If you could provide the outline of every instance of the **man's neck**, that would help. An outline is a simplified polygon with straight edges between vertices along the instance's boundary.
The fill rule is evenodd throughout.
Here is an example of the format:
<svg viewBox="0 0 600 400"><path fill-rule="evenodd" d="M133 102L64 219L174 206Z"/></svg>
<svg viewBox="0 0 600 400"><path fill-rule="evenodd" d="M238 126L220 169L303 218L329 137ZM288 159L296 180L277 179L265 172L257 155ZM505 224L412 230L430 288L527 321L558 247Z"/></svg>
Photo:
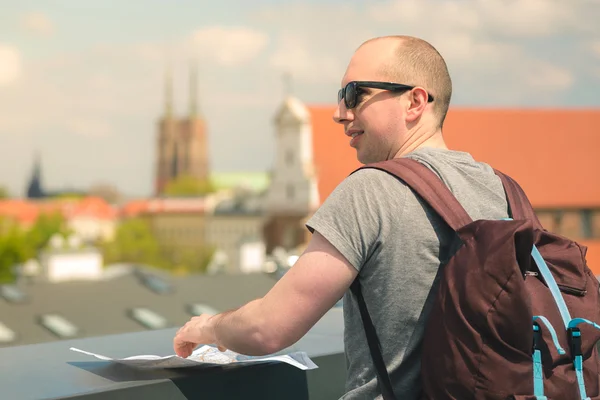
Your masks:
<svg viewBox="0 0 600 400"><path fill-rule="evenodd" d="M448 149L443 137L441 130L438 129L429 133L423 133L416 131L411 133L407 141L401 147L393 158L399 158L420 148L427 147L437 148L444 149Z"/></svg>

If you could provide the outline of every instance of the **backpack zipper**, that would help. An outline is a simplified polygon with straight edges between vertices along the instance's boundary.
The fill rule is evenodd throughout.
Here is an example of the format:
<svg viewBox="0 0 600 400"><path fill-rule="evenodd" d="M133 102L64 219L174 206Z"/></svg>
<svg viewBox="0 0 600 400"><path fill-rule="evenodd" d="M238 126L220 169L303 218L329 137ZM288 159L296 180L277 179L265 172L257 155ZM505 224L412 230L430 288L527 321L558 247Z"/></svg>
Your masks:
<svg viewBox="0 0 600 400"><path fill-rule="evenodd" d="M578 296L582 297L586 295L587 294L587 290L583 290L559 284L557 284L558 288L564 293ZM525 277L530 276L539 276L538 272L532 271L525 271Z"/></svg>
<svg viewBox="0 0 600 400"><path fill-rule="evenodd" d="M563 285L558 284L559 289L563 292L567 294L570 294L582 297L586 295L587 294L587 290L583 290Z"/></svg>

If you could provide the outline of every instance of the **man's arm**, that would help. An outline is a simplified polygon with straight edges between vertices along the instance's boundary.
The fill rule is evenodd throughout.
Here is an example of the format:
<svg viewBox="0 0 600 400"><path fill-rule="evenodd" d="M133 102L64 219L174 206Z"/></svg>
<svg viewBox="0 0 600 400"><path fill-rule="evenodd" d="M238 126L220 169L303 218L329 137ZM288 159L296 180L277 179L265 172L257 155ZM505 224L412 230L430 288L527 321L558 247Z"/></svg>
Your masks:
<svg viewBox="0 0 600 400"><path fill-rule="evenodd" d="M307 248L294 265L264 297L253 301L238 309L198 321L196 329L205 331L204 336L198 336L198 343L204 343L209 340L221 346L243 354L252 355L262 355L274 353L295 343L341 298L357 275L357 271L336 248L321 235L315 231ZM175 348L183 347L186 339L193 345L191 328L186 332L186 327L182 327L180 340L175 339ZM185 351L182 356L187 356Z"/></svg>

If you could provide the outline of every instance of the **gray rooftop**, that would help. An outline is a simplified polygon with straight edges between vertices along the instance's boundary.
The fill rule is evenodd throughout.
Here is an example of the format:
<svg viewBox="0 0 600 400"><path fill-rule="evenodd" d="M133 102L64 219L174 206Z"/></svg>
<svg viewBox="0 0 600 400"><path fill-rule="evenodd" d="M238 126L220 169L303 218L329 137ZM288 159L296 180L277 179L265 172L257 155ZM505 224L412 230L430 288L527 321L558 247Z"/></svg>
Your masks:
<svg viewBox="0 0 600 400"><path fill-rule="evenodd" d="M265 294L275 283L275 279L267 275L259 274L229 276L225 275L208 276L202 275L179 277L171 277L157 271L150 274L144 270L141 274L134 271L118 274L105 280L56 283L39 282L19 285L19 289L26 296L24 301L12 302L0 297L0 347L55 341L61 339L91 337L181 326L193 316L189 307L195 304L205 305L219 312L238 307ZM43 326L41 318L49 314L53 315L45 321L67 335L62 337ZM142 308L136 313L145 316L146 326L132 318L133 308ZM7 336L5 327L16 334L16 340L2 342ZM66 322L53 316L63 317ZM157 316L150 314L147 310L154 312Z"/></svg>

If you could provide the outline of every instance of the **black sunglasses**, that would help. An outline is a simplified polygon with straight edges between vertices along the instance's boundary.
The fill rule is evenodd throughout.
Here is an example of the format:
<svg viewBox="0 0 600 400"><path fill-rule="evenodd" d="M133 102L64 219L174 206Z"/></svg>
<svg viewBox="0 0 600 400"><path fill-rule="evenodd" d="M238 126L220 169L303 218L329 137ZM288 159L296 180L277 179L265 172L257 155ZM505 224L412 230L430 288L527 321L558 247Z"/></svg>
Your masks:
<svg viewBox="0 0 600 400"><path fill-rule="evenodd" d="M397 83L387 82L365 81L351 81L343 88L338 91L338 104L343 98L345 103L346 108L349 109L356 107L359 95L359 89L362 87L380 89L396 92L399 92L411 90L415 88L415 86L406 85ZM428 93L428 102L432 102L434 100L432 95Z"/></svg>

